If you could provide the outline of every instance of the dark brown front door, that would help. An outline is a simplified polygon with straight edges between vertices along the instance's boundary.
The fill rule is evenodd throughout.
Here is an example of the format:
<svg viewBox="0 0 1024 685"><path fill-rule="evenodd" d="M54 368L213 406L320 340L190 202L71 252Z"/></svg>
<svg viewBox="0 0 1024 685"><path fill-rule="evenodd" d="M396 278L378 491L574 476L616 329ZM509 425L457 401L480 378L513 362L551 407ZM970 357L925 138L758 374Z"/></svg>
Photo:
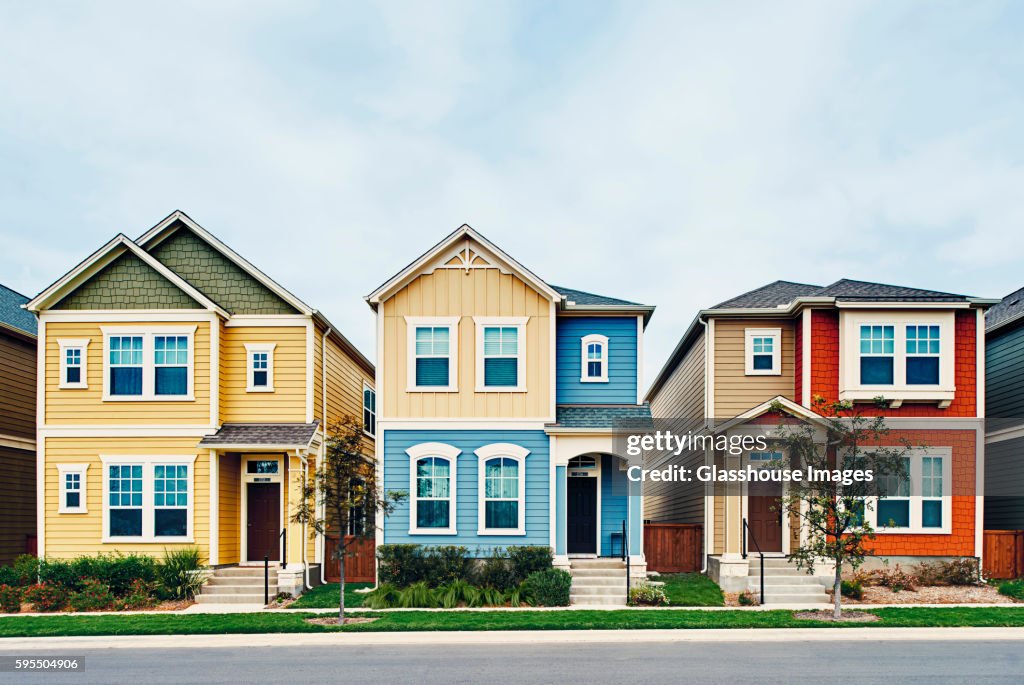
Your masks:
<svg viewBox="0 0 1024 685"><path fill-rule="evenodd" d="M597 554L597 478L583 477L569 477L567 487L567 553L572 554Z"/></svg>
<svg viewBox="0 0 1024 685"><path fill-rule="evenodd" d="M280 557L279 551L280 519L280 483L247 483L247 553L248 561L262 561L265 555L272 561L278 561Z"/></svg>
<svg viewBox="0 0 1024 685"><path fill-rule="evenodd" d="M761 552L782 552L782 502L780 494L772 494L770 486L752 486L748 498L748 519L749 531L747 543L748 552L753 553L757 551L759 545ZM775 492L779 489L776 485Z"/></svg>

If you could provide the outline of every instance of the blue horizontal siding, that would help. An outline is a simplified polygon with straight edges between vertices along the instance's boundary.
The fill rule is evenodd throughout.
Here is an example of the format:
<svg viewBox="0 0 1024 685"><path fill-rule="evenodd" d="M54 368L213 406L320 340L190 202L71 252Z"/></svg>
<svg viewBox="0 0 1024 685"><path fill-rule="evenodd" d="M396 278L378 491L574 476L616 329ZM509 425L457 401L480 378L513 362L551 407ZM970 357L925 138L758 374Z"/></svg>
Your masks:
<svg viewBox="0 0 1024 685"><path fill-rule="evenodd" d="M476 556L487 556L492 548L514 545L550 545L549 529L549 438L543 431L458 430L384 430L384 490L389 491L403 491L410 494L410 459L405 450L414 445L427 442L447 443L463 451L457 459L456 508L457 535L410 535L410 499L403 501L383 523L385 544L464 545ZM525 491L525 536L478 536L478 458L474 451L485 445L500 442L514 443L531 451L526 458Z"/></svg>
<svg viewBox="0 0 1024 685"><path fill-rule="evenodd" d="M628 480L625 472L619 469L619 459L610 455L601 455L601 556L621 553L620 542L613 548L611 540L613 533L621 533L623 521L627 519L628 513Z"/></svg>
<svg viewBox="0 0 1024 685"><path fill-rule="evenodd" d="M637 402L637 317L559 317L557 323L556 371L557 377L556 393L558 404L628 404ZM580 381L582 371L581 350L582 338L592 334L600 334L609 338L609 379L607 383L584 383Z"/></svg>

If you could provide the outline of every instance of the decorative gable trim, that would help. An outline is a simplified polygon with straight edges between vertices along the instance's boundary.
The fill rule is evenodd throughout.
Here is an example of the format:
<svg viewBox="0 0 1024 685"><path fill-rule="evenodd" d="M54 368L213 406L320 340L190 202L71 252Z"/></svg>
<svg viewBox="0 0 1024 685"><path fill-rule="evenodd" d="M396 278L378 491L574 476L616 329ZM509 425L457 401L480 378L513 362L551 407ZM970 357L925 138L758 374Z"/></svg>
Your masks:
<svg viewBox="0 0 1024 685"><path fill-rule="evenodd" d="M29 302L25 307L30 311L38 313L52 306L101 271L126 252L130 252L159 274L208 310L213 311L225 318L229 317L228 313L133 242L123 234L119 234Z"/></svg>
<svg viewBox="0 0 1024 685"><path fill-rule="evenodd" d="M726 432L746 422L761 416L773 410L777 406L788 414L820 425L824 427L828 425L825 417L794 402L780 395L754 407L734 418L716 427L714 432L719 433Z"/></svg>
<svg viewBox="0 0 1024 685"><path fill-rule="evenodd" d="M398 290L420 275L432 273L437 269L461 269L467 272L476 269L498 269L503 273L514 274L547 299L560 304L562 296L538 277L467 224L463 224L457 229L379 287L365 298L372 307L387 299Z"/></svg>

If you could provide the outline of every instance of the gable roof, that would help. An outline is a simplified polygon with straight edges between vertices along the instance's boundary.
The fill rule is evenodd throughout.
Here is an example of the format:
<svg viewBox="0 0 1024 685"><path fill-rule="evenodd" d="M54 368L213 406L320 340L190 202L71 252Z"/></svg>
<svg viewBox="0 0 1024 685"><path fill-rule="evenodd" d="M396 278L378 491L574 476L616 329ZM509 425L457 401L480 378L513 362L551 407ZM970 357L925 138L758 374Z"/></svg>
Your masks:
<svg viewBox="0 0 1024 685"><path fill-rule="evenodd" d="M23 307L29 302L28 298L7 287L0 284L0 327L10 328L32 336L37 335L37 321L35 316Z"/></svg>
<svg viewBox="0 0 1024 685"><path fill-rule="evenodd" d="M817 413L780 395L779 395L756 406L722 424L715 427L714 432L719 433L727 431L737 426L774 411L777 406L786 413L795 417L827 426L827 422L825 418Z"/></svg>
<svg viewBox="0 0 1024 685"><path fill-rule="evenodd" d="M986 313L986 328L989 333L1006 325L1024 320L1024 287L1005 296L1000 302L989 309Z"/></svg>
<svg viewBox="0 0 1024 685"><path fill-rule="evenodd" d="M364 298L374 308L414 278L433 261L441 257L445 251L461 240L470 239L476 242L491 254L489 256L501 262L513 273L552 302L558 302L562 299L560 294L539 277L467 224L463 224L385 282Z"/></svg>
<svg viewBox="0 0 1024 685"><path fill-rule="evenodd" d="M805 284L782 280L778 280L774 282L747 292L715 305L710 309L757 308L765 308L776 307L787 304L796 298L810 295L821 289L821 286Z"/></svg>
<svg viewBox="0 0 1024 685"><path fill-rule="evenodd" d="M205 295L165 266L123 234L119 234L96 251L30 301L26 306L29 311L38 312L60 301L67 294L96 274L126 252L130 252L205 308L227 318L229 314Z"/></svg>

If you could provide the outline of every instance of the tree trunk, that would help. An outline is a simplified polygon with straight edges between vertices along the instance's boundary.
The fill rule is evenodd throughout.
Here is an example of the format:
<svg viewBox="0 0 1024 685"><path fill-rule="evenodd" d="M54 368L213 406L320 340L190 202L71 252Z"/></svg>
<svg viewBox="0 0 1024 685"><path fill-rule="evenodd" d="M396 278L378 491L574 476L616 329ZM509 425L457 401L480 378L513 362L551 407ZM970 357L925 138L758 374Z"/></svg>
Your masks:
<svg viewBox="0 0 1024 685"><path fill-rule="evenodd" d="M338 557L340 574L339 589L339 605L338 624L343 626L344 622L345 602L345 565L344 542L344 535L340 536L336 552Z"/></svg>
<svg viewBox="0 0 1024 685"><path fill-rule="evenodd" d="M841 582L842 564L840 560L836 560L834 583L834 597L833 618L838 621L841 617Z"/></svg>

